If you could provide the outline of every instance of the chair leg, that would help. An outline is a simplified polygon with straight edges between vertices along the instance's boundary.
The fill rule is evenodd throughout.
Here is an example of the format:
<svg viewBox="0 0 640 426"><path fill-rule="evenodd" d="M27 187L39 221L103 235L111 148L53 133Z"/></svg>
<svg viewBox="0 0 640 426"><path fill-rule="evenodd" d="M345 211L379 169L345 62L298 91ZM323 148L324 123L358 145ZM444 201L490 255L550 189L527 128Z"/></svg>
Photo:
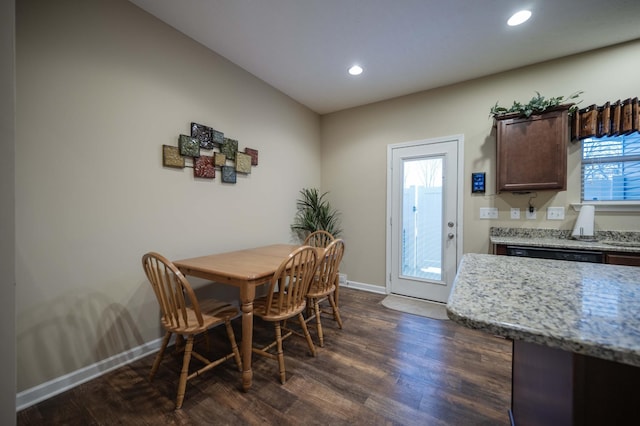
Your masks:
<svg viewBox="0 0 640 426"><path fill-rule="evenodd" d="M314 345L310 334L302 313L299 313L298 316L301 328L302 328L310 350L312 354L312 356L316 357L316 350Z"/></svg>
<svg viewBox="0 0 640 426"><path fill-rule="evenodd" d="M342 330L343 326L338 307L333 294L329 294L328 297L330 303L332 307L333 313L334 318L338 324L338 327Z"/></svg>
<svg viewBox="0 0 640 426"><path fill-rule="evenodd" d="M312 303L307 303L306 309L306 313L307 317L308 317L312 316L313 312L313 308Z"/></svg>
<svg viewBox="0 0 640 426"><path fill-rule="evenodd" d="M242 371L242 362L241 358L235 337L235 336L230 320L226 320L225 324L227 332L229 338L236 363L238 367L239 371Z"/></svg>
<svg viewBox="0 0 640 426"><path fill-rule="evenodd" d="M178 353L182 352L185 344L184 338L182 335L178 334L176 337L176 339L174 347L174 352L176 353Z"/></svg>
<svg viewBox="0 0 640 426"><path fill-rule="evenodd" d="M323 347L324 345L323 335L323 331L321 323L321 314L319 305L319 301L317 298L313 299L313 305L315 313L316 321L316 325L319 342L320 347Z"/></svg>
<svg viewBox="0 0 640 426"><path fill-rule="evenodd" d="M277 356L279 368L281 383L285 385L286 379L286 375L284 357L283 353L282 338L280 321L276 321L274 324L275 328L277 347Z"/></svg>
<svg viewBox="0 0 640 426"><path fill-rule="evenodd" d="M166 332L164 337L162 343L161 347L155 359L150 372L149 380L152 381L156 374L163 357L164 353L169 341L172 334L171 332Z"/></svg>
<svg viewBox="0 0 640 426"><path fill-rule="evenodd" d="M194 337L193 335L189 335L186 342L183 361L182 369L180 375L177 394L176 403L176 409L181 409L184 398L187 380L188 380L188 373L191 355L192 353Z"/></svg>

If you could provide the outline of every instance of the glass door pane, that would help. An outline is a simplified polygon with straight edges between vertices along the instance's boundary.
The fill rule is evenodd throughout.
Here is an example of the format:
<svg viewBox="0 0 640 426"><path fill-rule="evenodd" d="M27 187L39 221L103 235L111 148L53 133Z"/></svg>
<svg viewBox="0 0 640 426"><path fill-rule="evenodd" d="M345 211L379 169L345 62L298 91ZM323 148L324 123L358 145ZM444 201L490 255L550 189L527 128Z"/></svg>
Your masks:
<svg viewBox="0 0 640 426"><path fill-rule="evenodd" d="M444 157L425 157L414 159L404 159L403 163L402 238L401 263L402 267L401 275L413 278L438 281L442 281L442 227L443 197L443 163Z"/></svg>

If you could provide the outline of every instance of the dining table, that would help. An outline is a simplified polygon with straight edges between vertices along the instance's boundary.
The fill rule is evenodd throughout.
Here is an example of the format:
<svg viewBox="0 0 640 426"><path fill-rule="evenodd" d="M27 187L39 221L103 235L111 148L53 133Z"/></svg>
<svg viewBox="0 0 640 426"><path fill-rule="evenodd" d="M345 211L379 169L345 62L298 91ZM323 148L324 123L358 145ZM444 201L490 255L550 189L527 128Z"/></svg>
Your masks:
<svg viewBox="0 0 640 426"><path fill-rule="evenodd" d="M192 276L212 281L214 284L231 285L239 288L242 320L242 335L241 346L242 368L242 388L245 392L250 389L252 384L253 304L256 294L256 288L270 281L283 260L301 245L287 244L274 244L259 247L208 255L180 260L173 262L184 275Z"/></svg>

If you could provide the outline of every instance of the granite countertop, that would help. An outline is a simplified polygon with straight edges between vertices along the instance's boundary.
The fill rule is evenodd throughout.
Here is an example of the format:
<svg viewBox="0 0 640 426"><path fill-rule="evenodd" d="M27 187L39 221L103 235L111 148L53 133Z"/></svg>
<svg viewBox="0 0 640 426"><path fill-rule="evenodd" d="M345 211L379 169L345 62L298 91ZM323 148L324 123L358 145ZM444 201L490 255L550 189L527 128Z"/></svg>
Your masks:
<svg viewBox="0 0 640 426"><path fill-rule="evenodd" d="M464 326L512 339L530 342L640 367L640 275L637 267L481 254L464 254L447 306L447 313L450 319Z"/></svg>
<svg viewBox="0 0 640 426"><path fill-rule="evenodd" d="M490 244L496 244L535 247L603 251L612 252L617 252L640 253L640 232L628 231L596 231L595 236L595 241L583 241L571 239L571 231L554 230L546 229L512 228L491 228L490 233Z"/></svg>

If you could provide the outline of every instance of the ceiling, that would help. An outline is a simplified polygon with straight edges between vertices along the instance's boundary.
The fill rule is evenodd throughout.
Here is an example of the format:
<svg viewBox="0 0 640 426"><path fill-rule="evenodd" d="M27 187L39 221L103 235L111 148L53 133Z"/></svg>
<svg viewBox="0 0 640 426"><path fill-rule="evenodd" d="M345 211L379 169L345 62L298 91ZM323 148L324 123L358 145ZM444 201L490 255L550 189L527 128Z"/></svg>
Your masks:
<svg viewBox="0 0 640 426"><path fill-rule="evenodd" d="M634 0L396 0L129 0L138 6L316 112L323 114L463 81L552 59L640 38L640 0ZM533 17L520 27L508 27L505 20L522 7L533 11ZM346 72L354 62L364 67L364 73L356 78Z"/></svg>

